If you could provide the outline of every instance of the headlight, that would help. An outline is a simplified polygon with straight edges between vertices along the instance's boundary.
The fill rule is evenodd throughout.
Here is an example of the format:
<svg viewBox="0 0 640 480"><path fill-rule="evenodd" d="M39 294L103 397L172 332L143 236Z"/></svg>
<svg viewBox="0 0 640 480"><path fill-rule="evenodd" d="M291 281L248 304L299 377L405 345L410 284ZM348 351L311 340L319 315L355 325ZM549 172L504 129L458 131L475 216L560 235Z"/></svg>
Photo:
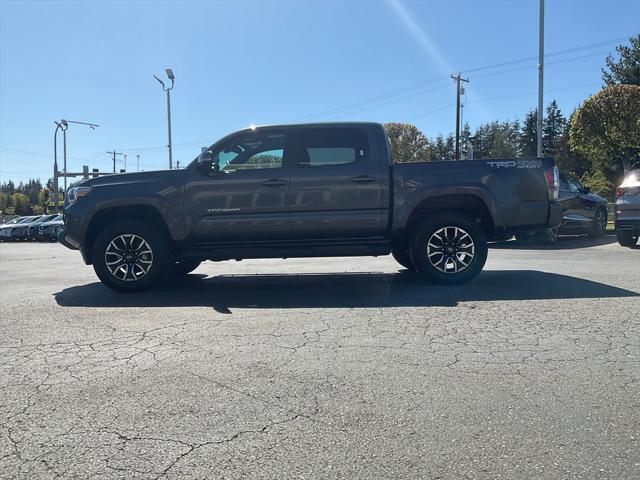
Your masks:
<svg viewBox="0 0 640 480"><path fill-rule="evenodd" d="M83 197L87 195L92 191L92 187L74 187L69 189L67 194L67 198L69 203L73 203Z"/></svg>

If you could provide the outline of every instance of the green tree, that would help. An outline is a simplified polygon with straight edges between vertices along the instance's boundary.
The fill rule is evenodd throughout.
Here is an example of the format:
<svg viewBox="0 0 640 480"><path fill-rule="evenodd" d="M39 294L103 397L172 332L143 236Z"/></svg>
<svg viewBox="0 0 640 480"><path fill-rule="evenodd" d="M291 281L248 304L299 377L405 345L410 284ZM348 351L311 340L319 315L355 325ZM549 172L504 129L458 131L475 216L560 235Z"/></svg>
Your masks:
<svg viewBox="0 0 640 480"><path fill-rule="evenodd" d="M537 108L527 113L524 120L520 134L519 147L520 155L524 157L537 157Z"/></svg>
<svg viewBox="0 0 640 480"><path fill-rule="evenodd" d="M3 191L0 191L0 213L3 213L10 205L10 198L9 194Z"/></svg>
<svg viewBox="0 0 640 480"><path fill-rule="evenodd" d="M630 37L630 46L624 45L620 45L615 49L619 55L619 59L615 60L611 54L606 59L606 68L602 70L605 86L609 86L619 84L625 84L640 85L640 33L635 37Z"/></svg>
<svg viewBox="0 0 640 480"><path fill-rule="evenodd" d="M15 185L13 181L9 180L8 182L4 183L0 187L0 191L7 193L7 194L12 195L15 191Z"/></svg>
<svg viewBox="0 0 640 480"><path fill-rule="evenodd" d="M546 155L556 156L559 150L561 141L567 129L567 121L557 104L557 103L554 99L546 110L546 116L543 125L543 150Z"/></svg>
<svg viewBox="0 0 640 480"><path fill-rule="evenodd" d="M602 196L611 196L615 189L615 184L608 179L604 172L600 170L596 170L592 172L585 172L580 178L581 183L594 192Z"/></svg>
<svg viewBox="0 0 640 480"><path fill-rule="evenodd" d="M30 202L29 204L29 199L24 193L15 192L12 196L12 204L15 209L15 213L19 215L27 215L31 213Z"/></svg>
<svg viewBox="0 0 640 480"><path fill-rule="evenodd" d="M569 140L572 149L589 157L596 167L606 173L618 174L629 169L630 164L640 159L640 86L632 85L615 85L605 88L585 101L576 112L571 122Z"/></svg>
<svg viewBox="0 0 640 480"><path fill-rule="evenodd" d="M430 160L431 156L431 149L429 140L417 127L411 124L395 123L386 123L384 127L388 137L391 151L392 157L395 162L417 162Z"/></svg>

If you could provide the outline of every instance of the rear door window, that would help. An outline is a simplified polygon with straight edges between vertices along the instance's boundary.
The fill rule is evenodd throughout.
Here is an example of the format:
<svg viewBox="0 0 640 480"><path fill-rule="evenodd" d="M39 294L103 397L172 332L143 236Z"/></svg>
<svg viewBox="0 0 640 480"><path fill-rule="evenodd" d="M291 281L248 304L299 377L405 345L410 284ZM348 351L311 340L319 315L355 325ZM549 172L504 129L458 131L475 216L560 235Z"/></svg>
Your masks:
<svg viewBox="0 0 640 480"><path fill-rule="evenodd" d="M323 128L303 130L298 133L297 150L297 167L314 167L347 165L366 158L368 154L368 146L367 135L362 129L345 127L346 128Z"/></svg>

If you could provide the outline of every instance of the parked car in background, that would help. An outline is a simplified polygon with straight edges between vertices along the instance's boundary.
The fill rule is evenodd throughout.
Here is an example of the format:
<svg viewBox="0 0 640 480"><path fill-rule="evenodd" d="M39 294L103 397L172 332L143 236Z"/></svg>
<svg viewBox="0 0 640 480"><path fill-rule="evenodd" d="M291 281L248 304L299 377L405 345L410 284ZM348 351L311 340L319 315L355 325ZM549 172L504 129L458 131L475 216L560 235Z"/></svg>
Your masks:
<svg viewBox="0 0 640 480"><path fill-rule="evenodd" d="M622 184L616 190L615 217L615 224L618 243L622 246L632 247L636 245L640 236L640 164L636 164L626 176Z"/></svg>
<svg viewBox="0 0 640 480"><path fill-rule="evenodd" d="M21 216L12 219L0 225L0 241L8 240L11 232L11 227L16 224L25 219L27 217Z"/></svg>
<svg viewBox="0 0 640 480"><path fill-rule="evenodd" d="M54 216L54 218L48 221L43 222L38 225L37 239L44 241L57 241L58 234L64 227L63 215L59 214Z"/></svg>
<svg viewBox="0 0 640 480"><path fill-rule="evenodd" d="M560 178L559 201L562 207L562 224L557 228L547 228L532 235L517 235L518 240L530 240L547 245L555 243L559 235L577 235L586 234L593 238L603 237L606 232L608 217L607 203L606 199L592 192L581 184L578 179L560 171Z"/></svg>
<svg viewBox="0 0 640 480"><path fill-rule="evenodd" d="M26 234L25 239L28 240L38 240L38 230L41 224L52 220L59 215L57 214L50 214L41 216L27 226Z"/></svg>
<svg viewBox="0 0 640 480"><path fill-rule="evenodd" d="M22 217L22 219L14 224L8 225L5 228L7 229L3 231L3 238L6 240L12 241L20 239L23 234L26 230L27 225L36 220L40 216L25 216L27 217Z"/></svg>

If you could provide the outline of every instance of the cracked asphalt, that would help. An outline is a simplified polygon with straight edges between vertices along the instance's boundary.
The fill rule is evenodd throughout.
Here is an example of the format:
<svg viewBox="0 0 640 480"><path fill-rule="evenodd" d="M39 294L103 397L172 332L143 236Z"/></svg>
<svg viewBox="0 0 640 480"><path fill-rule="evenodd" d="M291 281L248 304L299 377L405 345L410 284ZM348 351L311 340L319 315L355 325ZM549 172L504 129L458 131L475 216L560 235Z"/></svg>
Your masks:
<svg viewBox="0 0 640 480"><path fill-rule="evenodd" d="M206 263L185 279L142 294L118 294L103 287L77 253L55 244L0 244L0 478L194 479L287 478L326 479L474 478L637 479L640 475L640 251L621 247L609 236L603 240L563 239L553 248L535 249L510 242L492 247L485 271L471 285L450 287L427 284L395 264L391 257L270 260Z"/></svg>

